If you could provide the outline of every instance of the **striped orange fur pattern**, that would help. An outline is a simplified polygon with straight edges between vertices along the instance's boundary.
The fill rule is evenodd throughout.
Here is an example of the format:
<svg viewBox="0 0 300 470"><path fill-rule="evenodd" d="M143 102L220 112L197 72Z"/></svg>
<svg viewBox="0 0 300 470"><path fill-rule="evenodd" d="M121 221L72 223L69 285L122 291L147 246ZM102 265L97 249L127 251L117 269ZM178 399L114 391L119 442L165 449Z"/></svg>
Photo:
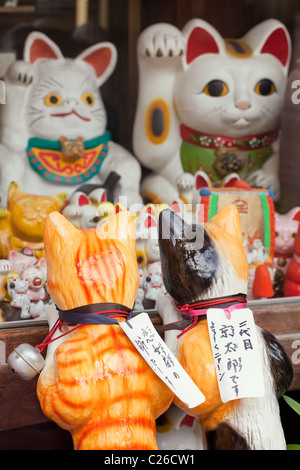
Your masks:
<svg viewBox="0 0 300 470"><path fill-rule="evenodd" d="M55 213L46 220L44 235L44 240L47 263L48 287L52 298L61 309L73 308L77 306L100 302L116 302L121 303L131 308L134 302L137 290L139 276L135 250L135 224L128 211L122 211L106 223L106 230L103 226L98 229L79 230L59 213ZM117 227L128 229L127 233L118 233ZM110 231L114 237L118 235L121 238L108 238Z"/></svg>
<svg viewBox="0 0 300 470"><path fill-rule="evenodd" d="M167 409L172 401L174 395L153 372L118 325L85 325L68 336L57 348L51 363L47 363L39 378L37 392L43 412L61 427L70 431L72 435L75 449L156 449L155 419ZM135 252L135 240L130 238L130 233L134 228L130 214L125 211L117 214L106 229L80 231L74 227L59 214L55 214L46 222L45 233L45 244L48 270L48 285L51 296L61 309L69 309L81 305L99 302L114 302L123 304L131 308L135 299L139 278ZM113 234L118 223L127 228L126 238L119 235L118 239L108 235Z"/></svg>
<svg viewBox="0 0 300 470"><path fill-rule="evenodd" d="M49 385L47 380L38 380L38 394L42 408L48 417L61 427L72 432L75 449L156 449L155 420L169 406L172 396L170 392L144 361L119 326L83 326L76 334L61 344L57 350L54 374L56 383Z"/></svg>

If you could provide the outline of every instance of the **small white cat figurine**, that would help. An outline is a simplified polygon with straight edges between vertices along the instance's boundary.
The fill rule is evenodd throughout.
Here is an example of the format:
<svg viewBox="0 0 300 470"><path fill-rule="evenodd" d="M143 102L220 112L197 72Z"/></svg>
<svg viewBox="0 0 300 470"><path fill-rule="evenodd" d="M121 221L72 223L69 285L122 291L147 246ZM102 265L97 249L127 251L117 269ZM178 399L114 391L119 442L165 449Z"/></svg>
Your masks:
<svg viewBox="0 0 300 470"><path fill-rule="evenodd" d="M45 35L39 32L33 32L27 37L24 47L24 59L13 63L9 68L4 79L6 87L6 104L1 107L0 186L1 207L6 207L8 188L12 180L16 182L27 192L46 195L54 194L58 189L71 195L76 187L87 181L102 184L113 170L121 176L114 192L115 200L121 195L128 197L128 205L141 201L139 190L141 170L139 162L124 148L110 140L110 133L106 130L107 120L106 113L99 89L112 73L117 61L117 51L113 44L106 42L96 44L86 49L74 59L65 58L57 45Z"/></svg>
<svg viewBox="0 0 300 470"><path fill-rule="evenodd" d="M161 23L152 25L143 31L138 40L137 49L139 72L139 92L133 134L134 152L143 165L154 172L141 182L141 194L155 202L172 203L191 180L184 175L188 173L194 174L198 171L204 171L212 182L218 184L232 173L236 173L251 185L273 190L275 197L279 196L278 168L279 154L279 126L291 53L291 44L288 31L282 23L274 19L267 20L254 27L241 39L223 39L211 25L200 19L193 19L187 23L182 31L169 24Z"/></svg>
<svg viewBox="0 0 300 470"><path fill-rule="evenodd" d="M11 307L21 309L21 313L20 315L22 319L27 319L31 317L30 312L30 307L31 303L27 293L29 285L29 281L26 279L22 279L14 278L8 285L8 293L12 299L10 303Z"/></svg>

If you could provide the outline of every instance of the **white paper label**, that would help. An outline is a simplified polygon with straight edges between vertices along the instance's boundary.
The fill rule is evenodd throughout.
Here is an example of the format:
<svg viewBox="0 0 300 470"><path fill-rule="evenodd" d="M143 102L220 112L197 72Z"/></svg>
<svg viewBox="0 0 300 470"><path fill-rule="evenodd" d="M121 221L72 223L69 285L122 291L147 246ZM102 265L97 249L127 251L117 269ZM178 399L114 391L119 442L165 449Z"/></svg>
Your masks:
<svg viewBox="0 0 300 470"><path fill-rule="evenodd" d="M227 401L247 397L260 397L264 395L264 385L261 361L257 338L257 333L252 311L248 308L232 310L230 319L227 318L225 310L216 308L208 309L207 316L210 339L222 402L226 403Z"/></svg>
<svg viewBox="0 0 300 470"><path fill-rule="evenodd" d="M143 312L128 321L124 322L119 322L119 325L145 360L162 381L171 389L178 398L190 408L196 407L205 401L205 397L180 364L169 348L156 331L147 313Z"/></svg>

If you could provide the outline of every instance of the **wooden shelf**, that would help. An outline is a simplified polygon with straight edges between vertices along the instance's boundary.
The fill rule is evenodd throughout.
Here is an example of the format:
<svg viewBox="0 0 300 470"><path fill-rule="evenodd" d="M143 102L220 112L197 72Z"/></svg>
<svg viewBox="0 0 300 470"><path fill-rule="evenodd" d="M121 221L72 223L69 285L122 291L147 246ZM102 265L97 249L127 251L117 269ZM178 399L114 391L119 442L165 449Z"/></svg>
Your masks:
<svg viewBox="0 0 300 470"><path fill-rule="evenodd" d="M31 13L35 11L35 6L28 5L28 6L9 7L1 6L0 7L0 13L18 14L23 13Z"/></svg>
<svg viewBox="0 0 300 470"><path fill-rule="evenodd" d="M0 361L4 361L0 365L0 392L1 400L0 431L48 422L41 409L36 394L37 378L30 381L24 381L10 371L3 358L8 356L16 346L22 343L28 343L34 346L42 342L48 332L48 327L44 321L38 324L34 321L20 322L2 323L0 330L0 344L5 347L5 353L0 353ZM257 301L248 303L254 314L256 324L262 328L266 329L275 335L286 351L290 359L300 345L300 299L295 298L287 299L274 299L266 301ZM300 390L300 364L293 363L294 375L290 390ZM155 310L149 312L153 324L161 324L161 320Z"/></svg>

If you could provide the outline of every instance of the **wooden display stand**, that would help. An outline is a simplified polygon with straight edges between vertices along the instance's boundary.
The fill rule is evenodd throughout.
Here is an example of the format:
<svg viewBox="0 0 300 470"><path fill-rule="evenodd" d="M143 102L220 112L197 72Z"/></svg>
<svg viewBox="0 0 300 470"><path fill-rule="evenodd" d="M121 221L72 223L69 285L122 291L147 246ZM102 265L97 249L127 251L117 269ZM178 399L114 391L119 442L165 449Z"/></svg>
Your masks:
<svg viewBox="0 0 300 470"><path fill-rule="evenodd" d="M48 421L41 410L36 393L37 378L30 381L24 381L10 371L6 363L8 355L21 343L28 343L34 346L40 344L48 333L48 325L32 321L24 323L24 327L21 322L6 322L0 330L0 392L1 400L0 431L19 428L44 423ZM290 390L300 390L300 299L295 298L287 299L274 299L262 301L256 301L247 303L254 313L256 324L262 328L266 329L276 336L286 351L293 365L294 375ZM152 311L150 315L154 324L161 324L160 319L156 312Z"/></svg>

